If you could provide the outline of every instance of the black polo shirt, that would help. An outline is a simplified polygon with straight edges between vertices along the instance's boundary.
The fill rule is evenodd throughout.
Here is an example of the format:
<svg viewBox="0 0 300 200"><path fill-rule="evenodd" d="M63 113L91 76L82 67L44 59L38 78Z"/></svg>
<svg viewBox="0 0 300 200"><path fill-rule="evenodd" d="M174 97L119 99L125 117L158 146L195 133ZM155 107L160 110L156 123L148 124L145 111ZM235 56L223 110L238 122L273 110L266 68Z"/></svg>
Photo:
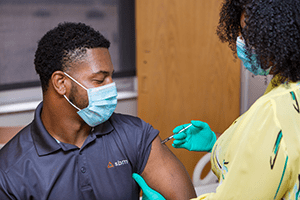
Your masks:
<svg viewBox="0 0 300 200"><path fill-rule="evenodd" d="M89 135L81 148L70 144L57 142L46 130L42 123L40 116L42 103L36 108L34 121L22 130L0 150L0 200L10 199L27 200L27 199L44 200L48 199L59 200L81 200L85 199L89 200L98 199L111 200L139 199L139 187L132 178L132 173L142 173L149 156L153 139L158 135L158 131L154 129L151 125L136 117L114 113L109 120L95 127Z"/></svg>

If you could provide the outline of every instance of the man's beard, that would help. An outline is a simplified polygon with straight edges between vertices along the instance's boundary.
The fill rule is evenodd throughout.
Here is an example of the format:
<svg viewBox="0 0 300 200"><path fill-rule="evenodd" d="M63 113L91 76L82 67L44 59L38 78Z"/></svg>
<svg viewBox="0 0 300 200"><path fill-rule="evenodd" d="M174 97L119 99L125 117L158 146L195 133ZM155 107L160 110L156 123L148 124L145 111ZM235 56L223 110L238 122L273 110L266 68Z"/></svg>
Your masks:
<svg viewBox="0 0 300 200"><path fill-rule="evenodd" d="M76 97L76 95L80 94L78 92L77 86L78 87L76 83L75 85L72 81L71 85L71 89L69 98L70 102L71 102L79 108L82 109L87 107L88 105L88 101L87 101L81 97L81 98Z"/></svg>

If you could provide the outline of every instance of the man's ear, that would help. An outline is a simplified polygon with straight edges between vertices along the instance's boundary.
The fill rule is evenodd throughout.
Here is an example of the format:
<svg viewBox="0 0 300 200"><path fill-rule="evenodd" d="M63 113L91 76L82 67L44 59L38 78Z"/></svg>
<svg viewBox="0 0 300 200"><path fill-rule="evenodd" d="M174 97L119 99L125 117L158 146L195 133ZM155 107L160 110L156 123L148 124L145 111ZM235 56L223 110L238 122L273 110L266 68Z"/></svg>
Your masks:
<svg viewBox="0 0 300 200"><path fill-rule="evenodd" d="M65 95L67 91L67 88L70 83L71 82L67 81L65 74L61 71L56 71L52 74L51 79L51 83L54 89L57 93L61 95Z"/></svg>

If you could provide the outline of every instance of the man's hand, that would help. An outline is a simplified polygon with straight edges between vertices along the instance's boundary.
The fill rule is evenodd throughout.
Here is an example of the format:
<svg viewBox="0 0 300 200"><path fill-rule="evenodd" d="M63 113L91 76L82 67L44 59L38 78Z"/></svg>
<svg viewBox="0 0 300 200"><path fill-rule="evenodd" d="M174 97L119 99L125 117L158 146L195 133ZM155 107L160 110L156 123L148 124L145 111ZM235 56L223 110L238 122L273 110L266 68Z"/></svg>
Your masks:
<svg viewBox="0 0 300 200"><path fill-rule="evenodd" d="M180 133L177 133L181 130L191 124L188 124L180 125L173 130L174 136L172 137L176 140L174 140L172 146L175 148L184 148L190 151L204 151L209 152L213 149L212 148L216 141L216 137L215 133L211 130L208 124L204 122L192 120L191 123L193 125Z"/></svg>
<svg viewBox="0 0 300 200"><path fill-rule="evenodd" d="M141 188L143 192L143 196L142 200L165 200L165 199L161 194L154 190L149 187L145 181L139 174L133 173L132 176L134 180L138 183Z"/></svg>

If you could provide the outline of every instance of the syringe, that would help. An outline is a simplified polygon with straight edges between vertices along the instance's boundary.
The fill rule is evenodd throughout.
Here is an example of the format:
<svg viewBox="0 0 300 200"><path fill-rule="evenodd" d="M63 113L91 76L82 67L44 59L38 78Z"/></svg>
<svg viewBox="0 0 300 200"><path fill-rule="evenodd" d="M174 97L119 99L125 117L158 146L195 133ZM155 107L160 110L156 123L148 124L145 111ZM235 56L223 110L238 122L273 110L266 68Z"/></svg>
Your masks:
<svg viewBox="0 0 300 200"><path fill-rule="evenodd" d="M165 139L161 142L163 144L172 139L175 134L174 134ZM182 129L177 133L176 134L178 134L189 128L189 127L193 125L191 124Z"/></svg>

